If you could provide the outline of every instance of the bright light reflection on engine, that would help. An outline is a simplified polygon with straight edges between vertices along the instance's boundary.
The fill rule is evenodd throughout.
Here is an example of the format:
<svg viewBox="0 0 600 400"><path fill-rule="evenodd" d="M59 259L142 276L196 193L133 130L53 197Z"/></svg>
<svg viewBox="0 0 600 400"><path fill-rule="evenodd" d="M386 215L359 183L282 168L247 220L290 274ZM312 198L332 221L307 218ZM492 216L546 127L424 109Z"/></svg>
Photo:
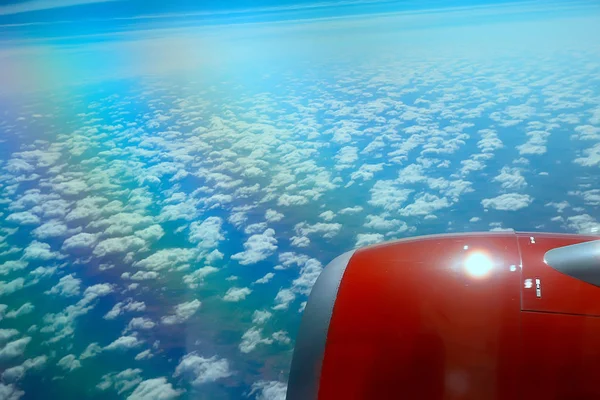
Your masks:
<svg viewBox="0 0 600 400"><path fill-rule="evenodd" d="M493 268L493 264L491 259L482 252L474 252L467 257L464 263L465 270L467 274L475 278L482 278L488 275Z"/></svg>

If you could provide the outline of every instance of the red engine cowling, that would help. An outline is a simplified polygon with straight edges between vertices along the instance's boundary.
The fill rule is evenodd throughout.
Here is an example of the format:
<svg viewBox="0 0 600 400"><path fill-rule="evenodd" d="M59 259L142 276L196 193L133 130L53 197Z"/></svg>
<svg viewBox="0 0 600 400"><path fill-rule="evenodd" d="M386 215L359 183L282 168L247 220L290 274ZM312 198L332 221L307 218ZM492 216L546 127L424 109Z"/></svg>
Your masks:
<svg viewBox="0 0 600 400"><path fill-rule="evenodd" d="M423 236L369 247L346 253L333 260L324 270L314 286L307 304L297 338L288 385L287 400L393 399L600 399L600 241L600 237L541 233L490 232L482 233Z"/></svg>

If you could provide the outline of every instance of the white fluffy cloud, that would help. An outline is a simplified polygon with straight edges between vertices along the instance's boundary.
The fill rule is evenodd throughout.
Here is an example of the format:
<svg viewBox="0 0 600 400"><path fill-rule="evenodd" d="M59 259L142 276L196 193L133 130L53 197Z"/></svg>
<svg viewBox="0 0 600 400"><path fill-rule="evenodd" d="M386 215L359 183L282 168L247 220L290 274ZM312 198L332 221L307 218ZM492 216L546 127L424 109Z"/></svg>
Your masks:
<svg viewBox="0 0 600 400"><path fill-rule="evenodd" d="M183 392L179 390L175 390L165 377L157 378L141 381L132 394L127 397L127 400L170 400L178 398Z"/></svg>
<svg viewBox="0 0 600 400"><path fill-rule="evenodd" d="M162 227L158 224L154 224L144 229L134 231L134 235L148 242L153 242L157 241L163 237L165 233Z"/></svg>
<svg viewBox="0 0 600 400"><path fill-rule="evenodd" d="M7 275L15 271L19 271L24 269L28 266L28 262L21 260L11 260L5 262L1 265L0 266L0 275Z"/></svg>
<svg viewBox="0 0 600 400"><path fill-rule="evenodd" d="M145 269L157 271L165 269L169 269L178 268L186 265L195 257L196 253L195 249L181 248L172 248L157 251L153 253L148 257L134 263L134 266Z"/></svg>
<svg viewBox="0 0 600 400"><path fill-rule="evenodd" d="M30 337L25 337L6 343L0 350L0 361L2 362L18 357L22 356L28 344L30 343L31 339Z"/></svg>
<svg viewBox="0 0 600 400"><path fill-rule="evenodd" d="M248 353L252 351L260 344L272 344L273 340L270 338L262 338L262 329L256 327L252 327L244 333L242 337L242 340L239 345L239 348L242 353Z"/></svg>
<svg viewBox="0 0 600 400"><path fill-rule="evenodd" d="M109 320L114 319L120 315L125 312L141 312L146 310L146 306L144 302L134 301L130 299L125 302L120 302L116 303L110 311L106 314L105 314L104 318Z"/></svg>
<svg viewBox="0 0 600 400"><path fill-rule="evenodd" d="M39 226L32 231L32 235L38 239L42 239L41 240L50 238L66 236L69 232L68 227L62 222L58 220L51 220Z"/></svg>
<svg viewBox="0 0 600 400"><path fill-rule="evenodd" d="M72 371L81 367L81 363L80 362L76 357L75 355L71 354L70 354L63 357L58 361L57 365L67 371Z"/></svg>
<svg viewBox="0 0 600 400"><path fill-rule="evenodd" d="M71 274L65 276L61 278L57 284L45 293L48 294L58 294L65 297L69 297L76 296L80 294L80 288L81 280L74 277L75 275Z"/></svg>
<svg viewBox="0 0 600 400"><path fill-rule="evenodd" d="M494 198L484 199L481 202L484 208L490 208L498 210L513 211L528 207L533 200L530 196L525 194L510 193L498 196Z"/></svg>
<svg viewBox="0 0 600 400"><path fill-rule="evenodd" d="M105 351L122 350L126 350L138 347L143 344L143 341L134 336L122 336L117 339L105 347L104 348Z"/></svg>
<svg viewBox="0 0 600 400"><path fill-rule="evenodd" d="M28 302L27 302L17 309L6 313L6 318L17 318L31 313L34 311L35 307L32 303Z"/></svg>
<svg viewBox="0 0 600 400"><path fill-rule="evenodd" d="M567 227L571 230L583 234L598 234L600 231L600 223L593 217L588 214L582 214L580 215L572 216L567 218Z"/></svg>
<svg viewBox="0 0 600 400"><path fill-rule="evenodd" d="M318 223L310 225L305 222L297 224L294 228L298 236L308 236L316 234L320 235L324 238L330 239L336 236L341 231L342 225L338 223Z"/></svg>
<svg viewBox="0 0 600 400"><path fill-rule="evenodd" d="M0 384L0 399L5 400L18 400L26 393L23 391L18 389L15 385L11 384L5 385L7 384L1 383Z"/></svg>
<svg viewBox="0 0 600 400"><path fill-rule="evenodd" d="M142 369L133 369L129 368L118 373L111 373L103 375L100 382L96 387L101 390L106 390L110 388L114 388L118 394L131 390L142 381L141 375Z"/></svg>
<svg viewBox="0 0 600 400"><path fill-rule="evenodd" d="M261 381L256 382L252 385L252 389L249 395L251 396L256 394L256 400L285 400L287 391L287 386L285 383L277 381L265 381L261 380Z"/></svg>
<svg viewBox="0 0 600 400"><path fill-rule="evenodd" d="M227 291L223 298L224 301L231 302L238 302L245 299L245 298L253 291L246 287L243 288L233 287Z"/></svg>
<svg viewBox="0 0 600 400"><path fill-rule="evenodd" d="M359 213L363 211L363 207L359 206L353 206L355 207L350 207L342 209L338 212L339 214L346 215L351 214L355 214Z"/></svg>
<svg viewBox="0 0 600 400"><path fill-rule="evenodd" d="M28 212L19 212L11 214L6 218L6 221L20 225L38 225L42 222L39 217L27 211Z"/></svg>
<svg viewBox="0 0 600 400"><path fill-rule="evenodd" d="M235 254L231 258L238 261L242 265L248 265L257 263L264 260L273 254L277 249L277 240L275 237L275 231L269 228L261 234L252 235L244 244L245 251Z"/></svg>
<svg viewBox="0 0 600 400"><path fill-rule="evenodd" d="M273 306L273 310L287 310L291 302L295 300L296 294L290 289L280 289L275 298L275 306Z"/></svg>
<svg viewBox="0 0 600 400"><path fill-rule="evenodd" d="M148 318L142 317L136 317L131 320L127 326L127 330L148 330L154 328L156 325L153 321Z"/></svg>
<svg viewBox="0 0 600 400"><path fill-rule="evenodd" d="M268 222L272 222L272 223L281 221L284 217L285 216L281 213L277 212L276 210L268 209L265 213L265 218Z"/></svg>
<svg viewBox="0 0 600 400"><path fill-rule="evenodd" d="M89 344L84 351L80 356L80 360L84 360L85 359L94 357L102 352L102 348L99 344L94 342Z"/></svg>
<svg viewBox="0 0 600 400"><path fill-rule="evenodd" d="M2 381L9 383L13 383L18 381L22 379L26 374L28 370L35 370L40 369L44 367L47 361L48 357L44 355L33 358L25 360L22 364L17 366L6 369L2 374ZM1 395L0 393L0 398L2 398Z"/></svg>
<svg viewBox="0 0 600 400"><path fill-rule="evenodd" d="M272 315L273 314L268 311L264 310L255 310L253 314L252 320L253 324L261 324L265 323L268 319L270 319Z"/></svg>
<svg viewBox="0 0 600 400"><path fill-rule="evenodd" d="M359 234L357 235L357 239L355 245L355 247L362 247L382 242L386 239L385 238L383 234L375 233L368 233L364 234Z"/></svg>
<svg viewBox="0 0 600 400"><path fill-rule="evenodd" d="M195 298L194 300L187 302L182 303L177 305L174 310L174 314L162 317L161 320L162 324L167 325L172 325L182 323L186 321L194 315L201 306L201 302Z"/></svg>
<svg viewBox="0 0 600 400"><path fill-rule="evenodd" d="M62 248L63 251L71 251L79 249L89 249L93 247L97 242L98 238L96 234L86 233L80 233L66 239L63 243Z"/></svg>
<svg viewBox="0 0 600 400"><path fill-rule="evenodd" d="M205 277L218 271L218 269L214 267L210 266L206 266L196 270L190 274L183 276L183 282L191 289L196 289L199 285L203 283Z"/></svg>
<svg viewBox="0 0 600 400"><path fill-rule="evenodd" d="M206 383L214 382L220 379L226 378L232 375L229 366L229 362L225 359L219 358L215 356L208 358L200 356L195 353L189 353L184 356L176 368L173 376L176 377L182 376L190 380L191 384L195 386L199 386Z"/></svg>
<svg viewBox="0 0 600 400"><path fill-rule="evenodd" d="M17 278L11 281L0 281L0 296L4 295L11 294L23 288L25 280L22 278Z"/></svg>
<svg viewBox="0 0 600 400"><path fill-rule="evenodd" d="M222 231L222 219L218 217L209 217L200 223L196 221L190 224L189 242L196 243L198 247L204 249L210 249L218 247L220 241L224 240L225 237Z"/></svg>
<svg viewBox="0 0 600 400"><path fill-rule="evenodd" d="M49 244L33 240L24 251L22 259L27 260L39 260L46 261L59 258L63 258L62 257L59 252L52 252Z"/></svg>
<svg viewBox="0 0 600 400"><path fill-rule="evenodd" d="M266 274L261 278L258 279L253 283L258 284L264 284L269 282L275 275L274 273L270 272Z"/></svg>
<svg viewBox="0 0 600 400"><path fill-rule="evenodd" d="M401 207L408 199L413 190L407 189L400 189L396 187L394 181L387 181L384 180L376 182L370 192L372 198L368 201L372 206L384 208L387 211L395 211L401 208Z"/></svg>
<svg viewBox="0 0 600 400"><path fill-rule="evenodd" d="M500 182L503 189L512 190L517 190L527 186L525 179L521 174L520 169L516 168L507 167L503 167L499 174L494 179L494 181Z"/></svg>
<svg viewBox="0 0 600 400"><path fill-rule="evenodd" d="M15 329L0 329L0 344L2 344L9 340L15 336L19 335L19 331Z"/></svg>
<svg viewBox="0 0 600 400"><path fill-rule="evenodd" d="M124 237L109 238L99 242L93 250L93 254L98 257L104 257L104 256L140 250L146 246L146 242L141 238L134 236L126 236Z"/></svg>

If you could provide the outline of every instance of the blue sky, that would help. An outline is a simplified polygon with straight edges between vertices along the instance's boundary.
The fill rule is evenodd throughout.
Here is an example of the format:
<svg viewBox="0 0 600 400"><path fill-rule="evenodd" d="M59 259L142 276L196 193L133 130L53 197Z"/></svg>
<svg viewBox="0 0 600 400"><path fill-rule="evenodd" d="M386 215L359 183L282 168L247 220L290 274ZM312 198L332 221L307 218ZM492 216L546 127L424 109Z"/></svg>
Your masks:
<svg viewBox="0 0 600 400"><path fill-rule="evenodd" d="M173 1L119 0L23 0L7 2L0 6L0 29L2 41L34 37L38 38L59 37L134 30L147 27L151 25L154 29L164 27L256 22L307 19L399 12L433 10L451 8L495 6L505 4L539 4L539 2L509 1L439 1L349 0L330 1L272 0L244 1L218 1L214 0L202 1L178 0Z"/></svg>

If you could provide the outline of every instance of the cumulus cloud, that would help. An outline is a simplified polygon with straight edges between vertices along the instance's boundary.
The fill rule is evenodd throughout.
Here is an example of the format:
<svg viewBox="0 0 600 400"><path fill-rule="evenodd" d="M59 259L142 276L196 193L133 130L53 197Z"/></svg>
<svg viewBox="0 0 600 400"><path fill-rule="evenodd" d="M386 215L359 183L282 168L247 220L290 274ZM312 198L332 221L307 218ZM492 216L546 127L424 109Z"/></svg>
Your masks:
<svg viewBox="0 0 600 400"><path fill-rule="evenodd" d="M201 306L201 302L195 298L194 300L187 302L182 303L177 305L174 310L174 314L162 317L161 320L162 324L167 325L172 325L182 323L186 321L194 315Z"/></svg>
<svg viewBox="0 0 600 400"><path fill-rule="evenodd" d="M102 348L98 343L94 342L89 344L84 351L80 356L80 360L83 360L88 358L92 358L101 353L103 349Z"/></svg>
<svg viewBox="0 0 600 400"><path fill-rule="evenodd" d="M270 272L266 274L261 278L258 279L253 283L258 284L264 284L269 282L275 275L274 273Z"/></svg>
<svg viewBox="0 0 600 400"><path fill-rule="evenodd" d="M275 306L273 306L273 310L287 310L291 302L295 300L296 294L290 289L280 289L275 298Z"/></svg>
<svg viewBox="0 0 600 400"><path fill-rule="evenodd" d="M530 196L525 194L510 193L498 196L494 198L484 199L481 202L484 208L490 208L498 210L511 211L515 211L529 206L533 200Z"/></svg>
<svg viewBox="0 0 600 400"><path fill-rule="evenodd" d="M22 259L27 260L39 260L46 261L59 258L63 258L62 257L59 252L52 252L49 244L33 240L24 251Z"/></svg>
<svg viewBox="0 0 600 400"><path fill-rule="evenodd" d="M566 224L569 229L578 233L585 234L598 234L600 231L600 223L593 217L588 214L583 214L579 215L573 216L567 218Z"/></svg>
<svg viewBox="0 0 600 400"><path fill-rule="evenodd" d="M4 362L11 359L22 356L27 346L32 339L29 337L24 337L22 338L8 342L4 347L0 349L0 361Z"/></svg>
<svg viewBox="0 0 600 400"><path fill-rule="evenodd" d="M129 368L118 373L111 373L103 375L100 382L97 386L98 389L103 390L114 388L118 394L121 394L132 389L142 381L141 374L142 370L138 368L134 369Z"/></svg>
<svg viewBox="0 0 600 400"><path fill-rule="evenodd" d="M291 245L296 247L303 248L308 247L310 244L310 240L308 237L300 236L294 236L290 238L290 241Z"/></svg>
<svg viewBox="0 0 600 400"><path fill-rule="evenodd" d="M194 222L190 224L189 241L193 243L197 243L197 247L204 249L210 249L218 247L220 241L224 240L225 238L221 229L223 220L218 217L209 217L200 223L198 222Z"/></svg>
<svg viewBox="0 0 600 400"><path fill-rule="evenodd" d="M238 302L245 299L245 298L253 291L246 287L242 288L232 287L227 291L223 298L224 301L231 302Z"/></svg>
<svg viewBox="0 0 600 400"><path fill-rule="evenodd" d="M9 383L13 383L23 379L23 378L29 370L36 370L40 369L44 367L47 361L47 356L43 355L34 358L25 360L22 364L17 366L6 369L2 374L2 381ZM0 398L2 398L1 393L0 394Z"/></svg>
<svg viewBox="0 0 600 400"><path fill-rule="evenodd" d="M310 259L305 263L301 269L299 277L292 281L293 287L295 291L304 294L308 295L314 284L316 280L322 271L322 264L318 260L314 259Z"/></svg>
<svg viewBox="0 0 600 400"><path fill-rule="evenodd" d="M127 326L126 330L148 330L154 328L156 325L153 321L148 318L142 317L136 317L131 320Z"/></svg>
<svg viewBox="0 0 600 400"><path fill-rule="evenodd" d="M0 399L7 400L18 400L26 393L23 391L18 389L15 385L11 384L5 385L7 384L1 383L0 384Z"/></svg>
<svg viewBox="0 0 600 400"><path fill-rule="evenodd" d="M253 324L264 324L267 320L271 318L272 314L268 311L264 310L255 310L253 314L252 320Z"/></svg>
<svg viewBox="0 0 600 400"><path fill-rule="evenodd" d="M199 285L203 283L205 277L218 271L218 269L214 267L210 266L206 266L196 270L190 274L183 276L183 282L191 289L196 289Z"/></svg>
<svg viewBox="0 0 600 400"><path fill-rule="evenodd" d="M368 203L373 206L382 208L388 211L395 211L401 208L401 207L408 199L413 190L407 189L399 189L395 187L394 181L384 180L376 182L370 191L371 197Z"/></svg>
<svg viewBox="0 0 600 400"><path fill-rule="evenodd" d="M273 340L270 338L262 338L262 329L256 327L252 327L243 334L241 343L239 344L239 348L242 353L248 353L252 351L260 344L272 344Z"/></svg>
<svg viewBox="0 0 600 400"><path fill-rule="evenodd" d="M134 231L134 235L148 242L154 242L159 240L163 237L165 233L162 227L158 224L154 224L144 229Z"/></svg>
<svg viewBox="0 0 600 400"><path fill-rule="evenodd" d="M334 158L337 162L335 169L338 170L342 170L347 169L352 167L353 163L358 160L358 147L346 146L340 149L337 154Z"/></svg>
<svg viewBox="0 0 600 400"><path fill-rule="evenodd" d="M114 319L120 315L125 312L141 312L146 310L146 306L144 302L134 301L129 299L125 302L120 302L116 303L110 311L102 317L109 320Z"/></svg>
<svg viewBox="0 0 600 400"><path fill-rule="evenodd" d="M159 274L157 272L153 271L137 271L132 275L128 272L123 273L121 276L124 279L128 279L136 281L153 280L157 278L158 278Z"/></svg>
<svg viewBox="0 0 600 400"><path fill-rule="evenodd" d="M69 297L76 296L80 294L80 288L81 280L74 277L75 275L71 274L65 276L61 278L57 284L48 291L44 292L47 294L58 294L65 297Z"/></svg>
<svg viewBox="0 0 600 400"><path fill-rule="evenodd" d="M507 167L503 167L499 174L494 179L494 181L500 182L503 189L512 190L517 190L527 186L525 179L521 174L520 169L516 168Z"/></svg>
<svg viewBox="0 0 600 400"><path fill-rule="evenodd" d="M24 269L28 266L28 262L21 260L11 260L5 262L1 265L0 266L0 275L7 275L15 271L19 271Z"/></svg>
<svg viewBox="0 0 600 400"><path fill-rule="evenodd" d="M232 375L229 366L229 362L225 359L214 356L209 358L206 358L198 355L194 352L185 355L177 366L173 375L175 377L181 376L189 379L192 385L197 386L207 383L214 382L220 379L226 378Z"/></svg>
<svg viewBox="0 0 600 400"><path fill-rule="evenodd" d="M104 257L104 256L140 250L146 246L146 242L141 238L134 236L126 236L124 237L109 238L99 242L93 250L93 254L98 257Z"/></svg>
<svg viewBox="0 0 600 400"><path fill-rule="evenodd" d="M287 386L285 383L277 381L266 381L263 380L256 382L252 385L252 389L249 396L256 394L256 400L285 400L287 391Z"/></svg>
<svg viewBox="0 0 600 400"><path fill-rule="evenodd" d="M153 353L152 355L150 348L139 353L135 356L135 359L136 361L149 359L153 357Z"/></svg>
<svg viewBox="0 0 600 400"><path fill-rule="evenodd" d="M334 237L340 232L342 225L338 223L318 223L310 225L305 222L296 224L294 228L298 236L309 236L314 234L318 234L325 238L329 239Z"/></svg>
<svg viewBox="0 0 600 400"><path fill-rule="evenodd" d="M23 288L25 280L22 278L16 278L16 279L6 282L8 281L0 281L0 296L4 295L11 294Z"/></svg>
<svg viewBox="0 0 600 400"><path fill-rule="evenodd" d="M581 157L575 158L573 162L582 166L590 167L600 165L600 143L598 143L593 146L584 150L583 149L583 154Z"/></svg>
<svg viewBox="0 0 600 400"><path fill-rule="evenodd" d="M346 215L351 214L355 214L359 213L363 211L363 207L359 206L353 206L355 207L350 207L342 209L337 213L339 214Z"/></svg>
<svg viewBox="0 0 600 400"><path fill-rule="evenodd" d="M26 211L27 212L20 212L9 214L5 221L20 225L39 225L41 222L40 218L30 212Z"/></svg>
<svg viewBox="0 0 600 400"><path fill-rule="evenodd" d="M89 249L95 246L97 242L98 238L96 234L86 233L80 233L66 239L63 243L62 250L67 252L80 249Z"/></svg>
<svg viewBox="0 0 600 400"><path fill-rule="evenodd" d="M32 235L38 239L45 239L66 236L69 232L68 227L62 222L58 220L51 220L39 226L32 231Z"/></svg>
<svg viewBox="0 0 600 400"><path fill-rule="evenodd" d="M71 354L65 356L58 361L57 365L67 371L72 371L81 367L81 363L80 362L76 357L75 355Z"/></svg>
<svg viewBox="0 0 600 400"><path fill-rule="evenodd" d="M0 329L0 344L2 344L9 340L15 336L19 335L19 331L15 329Z"/></svg>
<svg viewBox="0 0 600 400"><path fill-rule="evenodd" d="M280 206L295 206L304 205L309 203L309 199L303 196L299 195L291 195L286 193L280 196L279 197L277 203Z"/></svg>
<svg viewBox="0 0 600 400"><path fill-rule="evenodd" d="M276 210L268 209L265 213L265 218L268 222L272 222L272 223L281 221L284 217L285 216L281 213L277 212Z"/></svg>
<svg viewBox="0 0 600 400"><path fill-rule="evenodd" d="M355 247L362 247L367 246L378 243L383 242L385 239L383 234L375 233L367 233L365 234L359 234L357 235L357 239L355 245Z"/></svg>
<svg viewBox="0 0 600 400"><path fill-rule="evenodd" d="M27 302L17 309L6 313L6 318L16 318L32 313L35 308L35 307L32 303L28 302Z"/></svg>
<svg viewBox="0 0 600 400"><path fill-rule="evenodd" d="M329 222L334 219L336 215L333 211L329 210L320 214L319 217L326 221L327 222Z"/></svg>
<svg viewBox="0 0 600 400"><path fill-rule="evenodd" d="M131 395L127 397L127 400L171 400L180 396L183 392L179 390L175 390L165 377L157 378L141 381Z"/></svg>
<svg viewBox="0 0 600 400"><path fill-rule="evenodd" d="M281 344L290 344L291 340L288 335L286 331L277 331L272 334L272 339L277 342Z"/></svg>
<svg viewBox="0 0 600 400"><path fill-rule="evenodd" d="M399 213L403 216L425 216L434 212L441 209L449 207L451 204L446 197L439 197L435 195L428 193L424 193L419 195L415 197L414 202L401 209L400 209Z"/></svg>
<svg viewBox="0 0 600 400"><path fill-rule="evenodd" d="M277 249L277 240L274 236L276 232L270 228L261 234L252 235L244 244L245 251L235 254L230 258L238 261L242 265L248 265L257 263L264 260L273 254Z"/></svg>
<svg viewBox="0 0 600 400"><path fill-rule="evenodd" d="M138 347L144 342L134 336L122 336L117 339L105 347L104 348L105 351L121 350L126 350Z"/></svg>
<svg viewBox="0 0 600 400"><path fill-rule="evenodd" d="M133 266L140 268L157 271L165 269L169 270L170 269L179 268L188 264L195 257L196 253L194 249L182 248L173 248L156 251L148 257L134 263Z"/></svg>

